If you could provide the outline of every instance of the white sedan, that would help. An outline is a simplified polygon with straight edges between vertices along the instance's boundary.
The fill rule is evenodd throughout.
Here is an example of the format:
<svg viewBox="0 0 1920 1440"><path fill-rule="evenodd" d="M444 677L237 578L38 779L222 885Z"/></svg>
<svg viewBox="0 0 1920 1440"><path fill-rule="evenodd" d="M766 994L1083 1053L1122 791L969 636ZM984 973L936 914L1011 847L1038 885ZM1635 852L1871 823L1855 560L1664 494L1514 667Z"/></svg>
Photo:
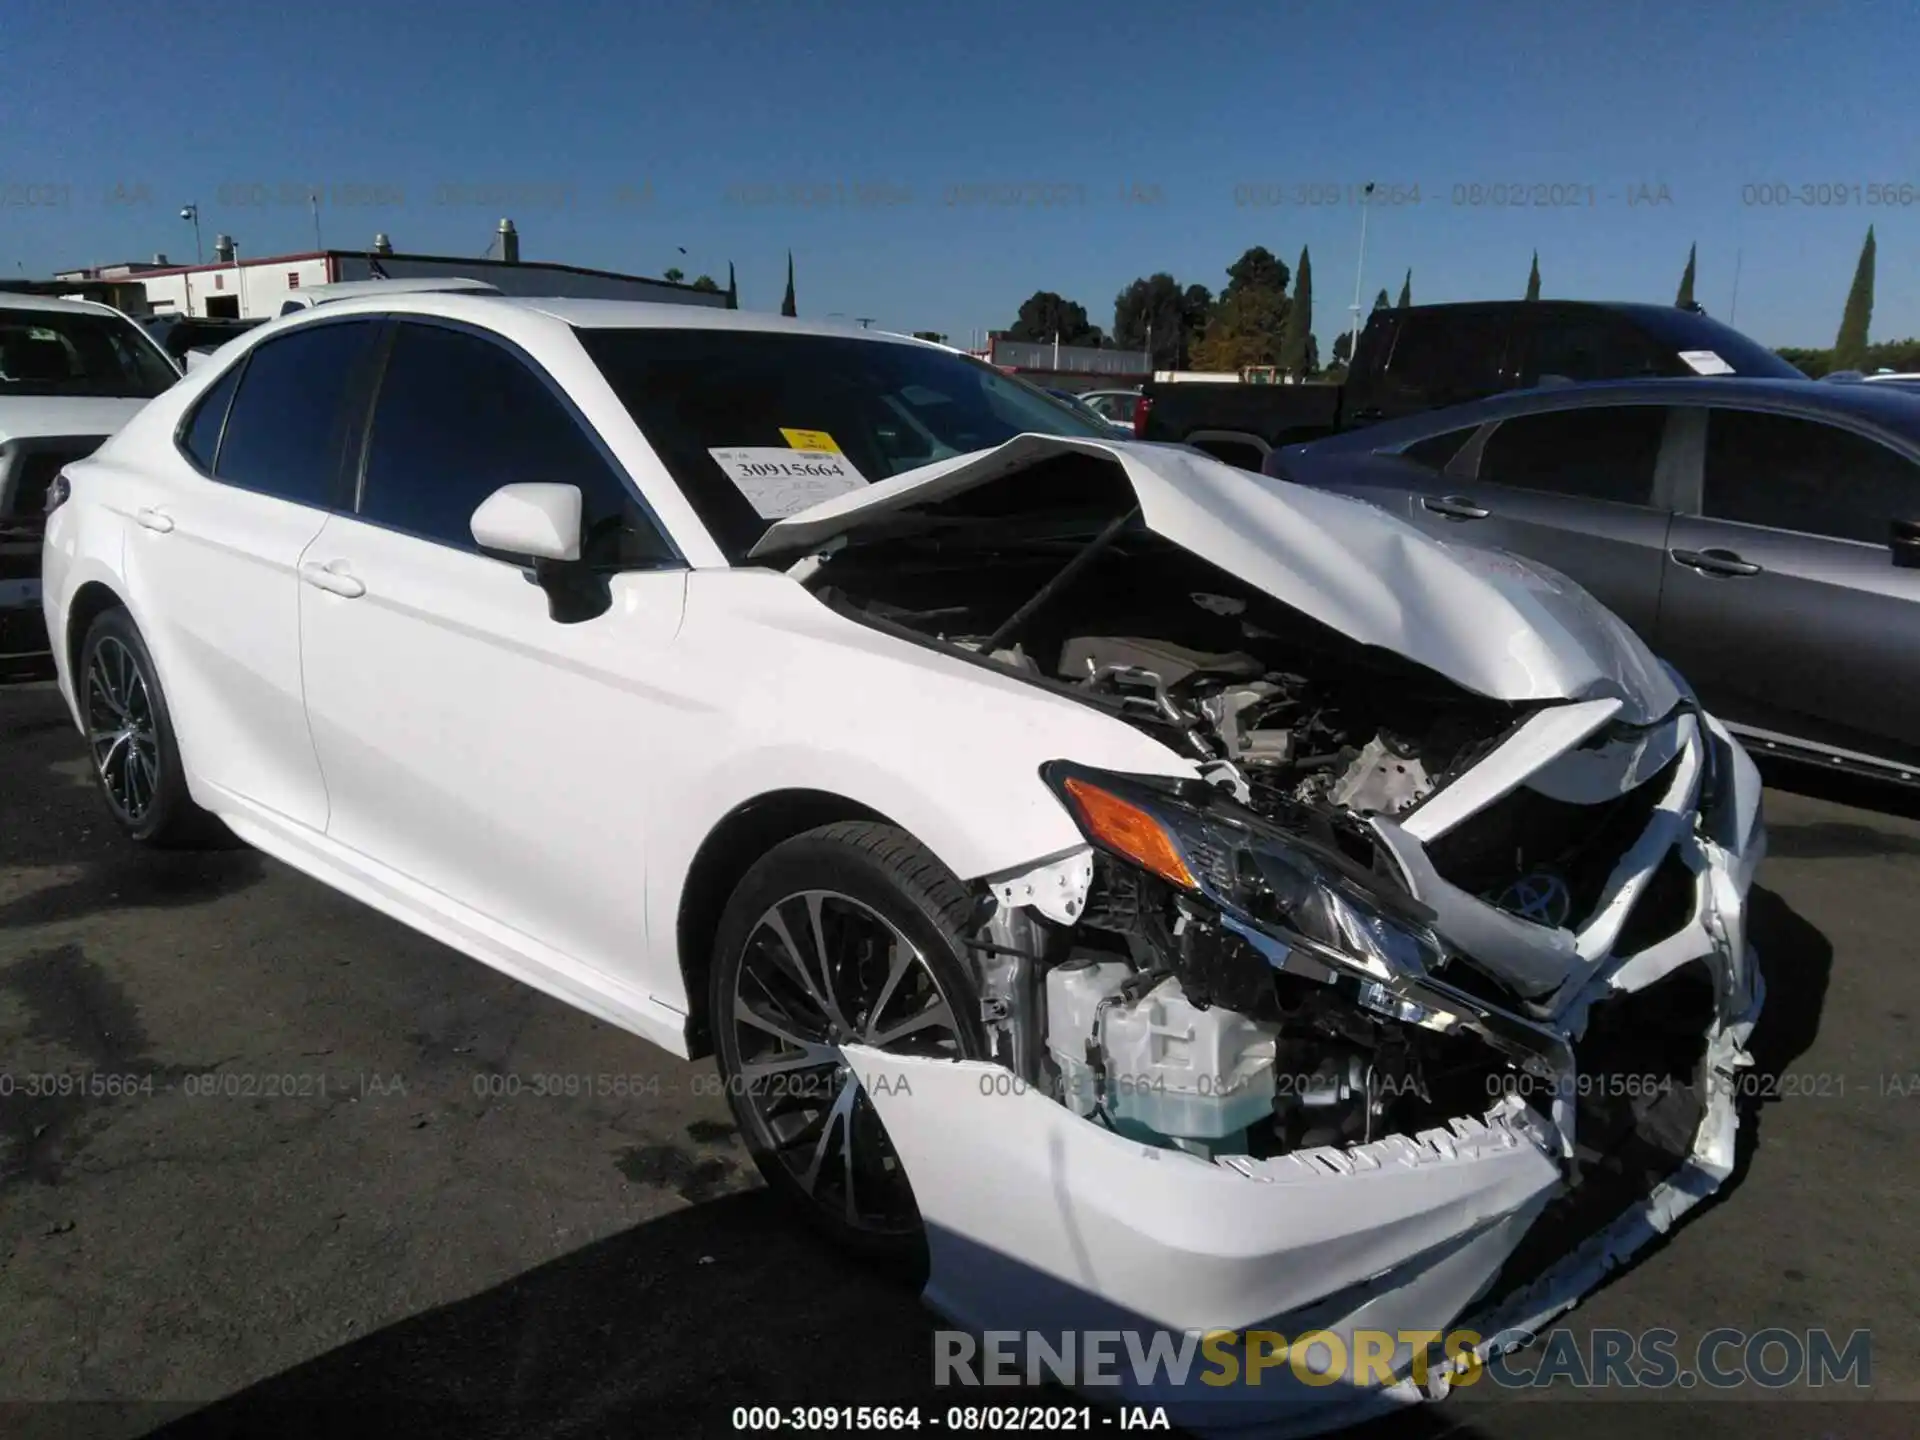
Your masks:
<svg viewBox="0 0 1920 1440"><path fill-rule="evenodd" d="M139 843L197 844L225 830L371 906L680 1056L715 1055L743 1135L772 1188L849 1246L925 1258L929 1303L974 1330L1320 1331L1400 1337L1348 1384L1205 1386L1202 1418L1296 1405L1309 1426L1444 1389L1467 1358L1561 1311L1730 1173L1736 1073L1762 996L1743 917L1763 838L1757 774L1743 751L1624 625L1565 580L1506 555L1442 545L1376 508L1099 431L992 368L914 340L721 310L417 293L342 302L264 325L166 393L56 483L45 543L45 605L61 683L115 822ZM1122 1370L1108 1398L1191 1399L1175 1377ZM1485 1342L1428 1356L1421 1334L1465 1326Z"/></svg>

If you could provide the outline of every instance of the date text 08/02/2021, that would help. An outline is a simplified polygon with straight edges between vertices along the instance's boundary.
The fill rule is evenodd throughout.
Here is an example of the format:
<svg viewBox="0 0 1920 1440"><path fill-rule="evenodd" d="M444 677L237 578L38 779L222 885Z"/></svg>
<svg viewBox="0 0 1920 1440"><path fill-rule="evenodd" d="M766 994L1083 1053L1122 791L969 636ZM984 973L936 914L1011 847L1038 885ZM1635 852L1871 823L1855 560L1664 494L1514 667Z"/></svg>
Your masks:
<svg viewBox="0 0 1920 1440"><path fill-rule="evenodd" d="M1172 1425L1164 1408L1155 1406L1125 1406L1110 1410L1083 1405L956 1405L925 1411L918 1405L734 1406L730 1417L734 1432L845 1433L933 1430L956 1434L1013 1433L1090 1433L1096 1431L1171 1431Z"/></svg>

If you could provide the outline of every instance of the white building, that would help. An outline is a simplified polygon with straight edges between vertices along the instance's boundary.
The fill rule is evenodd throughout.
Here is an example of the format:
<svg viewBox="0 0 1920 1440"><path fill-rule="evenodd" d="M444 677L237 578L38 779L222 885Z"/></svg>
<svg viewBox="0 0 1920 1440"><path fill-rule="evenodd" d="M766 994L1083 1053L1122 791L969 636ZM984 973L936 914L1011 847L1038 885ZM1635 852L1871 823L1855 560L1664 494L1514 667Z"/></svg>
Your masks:
<svg viewBox="0 0 1920 1440"><path fill-rule="evenodd" d="M65 281L137 282L143 286L151 313L262 320L277 315L287 294L322 284L379 278L465 277L485 281L510 295L642 300L724 307L724 292L697 290L685 284L563 264L519 260L518 235L503 221L499 236L502 260L393 253L378 236L374 251L325 250L255 258L236 254L231 239L218 237L214 262L185 266L169 265L166 258L62 272L54 278Z"/></svg>

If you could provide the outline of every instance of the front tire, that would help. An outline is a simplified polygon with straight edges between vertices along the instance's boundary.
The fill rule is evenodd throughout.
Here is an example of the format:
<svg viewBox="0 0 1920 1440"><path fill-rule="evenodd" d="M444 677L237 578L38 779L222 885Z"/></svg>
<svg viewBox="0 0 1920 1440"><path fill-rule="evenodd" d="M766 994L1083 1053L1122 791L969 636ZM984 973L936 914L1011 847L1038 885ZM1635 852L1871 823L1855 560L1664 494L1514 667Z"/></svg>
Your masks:
<svg viewBox="0 0 1920 1440"><path fill-rule="evenodd" d="M189 792L170 715L153 660L128 611L118 608L101 613L88 628L80 649L75 686L97 784L118 828L135 842L154 849L211 848L232 844L231 836L217 818L195 805Z"/></svg>
<svg viewBox="0 0 1920 1440"><path fill-rule="evenodd" d="M750 1153L769 1184L837 1244L872 1258L918 1265L924 1258L924 1236L911 1185L876 1110L843 1058L841 1047L852 1042L899 1054L971 1060L985 1054L978 1002L962 938L972 906L960 882L906 832L883 824L847 821L807 832L776 847L750 869L727 904L718 928L711 972L711 1011L716 1054L730 1106Z"/></svg>

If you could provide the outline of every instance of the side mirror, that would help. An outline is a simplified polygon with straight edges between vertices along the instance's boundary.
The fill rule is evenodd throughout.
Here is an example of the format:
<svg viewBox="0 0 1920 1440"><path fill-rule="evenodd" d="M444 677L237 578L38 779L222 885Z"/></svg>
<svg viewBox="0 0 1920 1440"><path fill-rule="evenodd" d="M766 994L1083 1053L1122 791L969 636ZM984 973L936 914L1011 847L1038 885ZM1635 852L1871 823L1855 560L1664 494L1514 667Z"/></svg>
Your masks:
<svg viewBox="0 0 1920 1440"><path fill-rule="evenodd" d="M576 485L542 483L521 483L505 485L491 494L474 512L469 526L475 542L484 549L554 561L579 560L582 496Z"/></svg>
<svg viewBox="0 0 1920 1440"><path fill-rule="evenodd" d="M1891 521L1890 549L1893 566L1904 568L1920 568L1920 521L1906 520Z"/></svg>
<svg viewBox="0 0 1920 1440"><path fill-rule="evenodd" d="M533 560L528 578L547 594L551 619L568 624L594 619L612 606L608 581L581 560L583 495L575 485L543 483L515 483L497 489L475 511L469 524L472 536L481 549Z"/></svg>

